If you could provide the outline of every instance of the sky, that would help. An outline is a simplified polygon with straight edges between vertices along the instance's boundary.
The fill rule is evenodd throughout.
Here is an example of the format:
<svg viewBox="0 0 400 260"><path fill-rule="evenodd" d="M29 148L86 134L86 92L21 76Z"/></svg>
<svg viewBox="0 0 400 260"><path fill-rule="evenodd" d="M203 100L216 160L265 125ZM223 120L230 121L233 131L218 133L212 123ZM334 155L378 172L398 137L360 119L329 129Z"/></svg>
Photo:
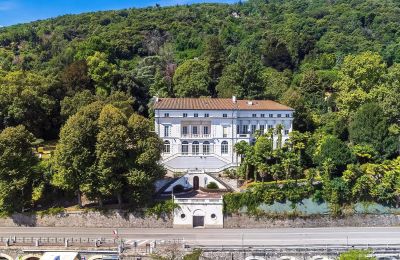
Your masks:
<svg viewBox="0 0 400 260"><path fill-rule="evenodd" d="M0 26L5 26L54 17L65 14L76 14L86 12L104 10L111 10L135 7L138 8L142 7L153 6L158 3L163 6L174 5L209 2L220 3L233 3L239 0L0 0Z"/></svg>

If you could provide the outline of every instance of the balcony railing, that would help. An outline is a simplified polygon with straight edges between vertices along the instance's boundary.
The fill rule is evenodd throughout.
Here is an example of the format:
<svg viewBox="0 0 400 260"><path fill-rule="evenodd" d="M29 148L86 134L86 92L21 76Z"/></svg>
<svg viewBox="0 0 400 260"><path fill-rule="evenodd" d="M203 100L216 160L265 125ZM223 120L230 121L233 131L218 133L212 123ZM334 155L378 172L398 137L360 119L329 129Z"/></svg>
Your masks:
<svg viewBox="0 0 400 260"><path fill-rule="evenodd" d="M192 139L210 138L211 136L211 134L183 134L182 133L181 138Z"/></svg>

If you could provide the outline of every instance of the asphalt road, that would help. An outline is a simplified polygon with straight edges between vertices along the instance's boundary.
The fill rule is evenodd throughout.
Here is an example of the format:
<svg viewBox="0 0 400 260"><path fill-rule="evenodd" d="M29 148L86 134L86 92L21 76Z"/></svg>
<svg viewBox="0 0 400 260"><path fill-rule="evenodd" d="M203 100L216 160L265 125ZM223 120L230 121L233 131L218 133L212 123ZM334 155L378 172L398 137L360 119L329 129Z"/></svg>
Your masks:
<svg viewBox="0 0 400 260"><path fill-rule="evenodd" d="M121 238L132 241L168 240L179 239L183 239L188 245L207 246L282 246L301 245L305 246L316 245L344 245L367 244L371 245L384 244L400 244L400 227L372 227L354 228L339 227L335 228L292 228L270 229L132 229L124 228L118 229L118 233ZM7 237L14 236L21 237L55 237L62 238L66 237L83 238L113 238L113 228L61 228L57 227L51 228L27 228L29 227L10 228L0 227L0 237Z"/></svg>

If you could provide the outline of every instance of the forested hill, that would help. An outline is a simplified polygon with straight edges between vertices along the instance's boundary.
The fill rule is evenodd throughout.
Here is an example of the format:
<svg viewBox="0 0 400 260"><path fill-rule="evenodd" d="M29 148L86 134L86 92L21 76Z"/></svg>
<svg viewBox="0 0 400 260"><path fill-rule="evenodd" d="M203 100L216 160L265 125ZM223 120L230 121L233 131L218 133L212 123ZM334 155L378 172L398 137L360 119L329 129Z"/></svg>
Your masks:
<svg viewBox="0 0 400 260"><path fill-rule="evenodd" d="M101 205L110 200L142 207L152 199L154 181L164 176L166 170L159 163L164 144L153 131L151 97L197 97L206 96L277 100L294 108L294 128L287 142L282 143L283 126L279 124L262 135L257 132L254 145L241 142L235 145L235 150L243 159L237 170L225 173L234 178L273 181L277 184L256 185L247 192L224 196L226 212L240 211L244 207L257 214L262 203L271 204L275 201L296 203L305 198L328 202L332 214L342 214L355 202L375 202L393 207L400 207L400 0L250 0L240 4L230 5L207 4L159 8L135 9L64 16L33 23L0 28L0 213L22 212L40 205L65 205L66 197L77 196L76 202L81 205L81 194ZM47 142L42 147L40 138Z"/></svg>
<svg viewBox="0 0 400 260"><path fill-rule="evenodd" d="M58 18L7 27L0 29L0 128L22 124L38 138L51 139L58 137L59 129L68 117L76 112L80 107L99 99L113 99L132 103L133 109L148 116L148 104L151 96L212 96L229 97L234 94L241 98L266 98L278 100L297 109L295 127L302 131L313 130L324 125L326 115L333 117L329 111L339 111L346 120L366 101L378 101L391 124L399 120L399 87L400 67L395 63L400 62L400 2L394 0L250 0L246 2L232 5L206 4L160 8L133 9L62 16Z"/></svg>

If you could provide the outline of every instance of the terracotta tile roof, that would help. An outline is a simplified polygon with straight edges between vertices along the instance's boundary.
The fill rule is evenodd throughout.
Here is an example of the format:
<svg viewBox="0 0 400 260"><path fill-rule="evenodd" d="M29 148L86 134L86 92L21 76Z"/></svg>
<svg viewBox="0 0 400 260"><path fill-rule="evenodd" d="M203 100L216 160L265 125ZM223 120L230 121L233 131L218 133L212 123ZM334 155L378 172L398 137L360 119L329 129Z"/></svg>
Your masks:
<svg viewBox="0 0 400 260"><path fill-rule="evenodd" d="M294 110L294 109L271 100L237 100L236 103L233 103L232 99L224 98L159 98L154 104L154 109L175 110L231 110L235 109L242 110Z"/></svg>

